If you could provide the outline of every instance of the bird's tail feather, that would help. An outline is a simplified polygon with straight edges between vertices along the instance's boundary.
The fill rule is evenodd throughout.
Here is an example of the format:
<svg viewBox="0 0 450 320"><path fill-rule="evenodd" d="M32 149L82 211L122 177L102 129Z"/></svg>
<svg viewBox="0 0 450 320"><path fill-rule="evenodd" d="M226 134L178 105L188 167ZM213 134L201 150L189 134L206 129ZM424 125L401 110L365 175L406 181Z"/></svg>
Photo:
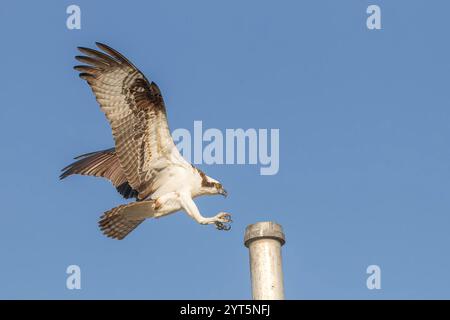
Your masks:
<svg viewBox="0 0 450 320"><path fill-rule="evenodd" d="M139 202L135 202L118 206L104 213L101 217L99 222L99 226L102 232L107 236L116 239L121 240L124 238L147 218L153 217L154 210L153 201L141 201Z"/></svg>

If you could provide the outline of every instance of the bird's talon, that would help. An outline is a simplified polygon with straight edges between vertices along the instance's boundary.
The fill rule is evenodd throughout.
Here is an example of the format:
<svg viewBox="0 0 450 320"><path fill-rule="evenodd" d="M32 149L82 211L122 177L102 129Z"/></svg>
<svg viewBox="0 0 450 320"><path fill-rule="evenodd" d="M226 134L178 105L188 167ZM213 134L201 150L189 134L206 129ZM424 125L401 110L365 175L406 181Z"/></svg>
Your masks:
<svg viewBox="0 0 450 320"><path fill-rule="evenodd" d="M227 231L231 229L231 225L220 222L216 222L215 225L216 225L216 229L221 230Z"/></svg>

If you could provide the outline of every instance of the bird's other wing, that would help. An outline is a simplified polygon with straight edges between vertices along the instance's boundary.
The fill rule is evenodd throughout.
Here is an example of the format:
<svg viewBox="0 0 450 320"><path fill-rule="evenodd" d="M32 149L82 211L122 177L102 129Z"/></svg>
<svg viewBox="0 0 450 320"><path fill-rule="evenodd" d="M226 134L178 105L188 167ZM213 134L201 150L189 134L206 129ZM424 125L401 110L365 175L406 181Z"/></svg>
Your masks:
<svg viewBox="0 0 450 320"><path fill-rule="evenodd" d="M99 177L103 177L111 181L121 195L126 199L130 198L137 197L137 192L131 188L127 181L127 179L121 167L114 148L93 152L81 155L75 158L76 161L62 169L60 179L63 179L71 175L76 174Z"/></svg>
<svg viewBox="0 0 450 320"><path fill-rule="evenodd" d="M80 77L88 82L111 126L115 144L115 148L118 159L130 186L139 193L138 198L142 199L152 194L154 181L160 171L172 164L173 159L182 159L172 139L168 126L165 106L160 90L154 82L150 83L140 71L127 59L120 53L106 45L99 43L95 43L103 52L87 48L77 48L87 56L77 56L76 59L87 65L73 67L80 72Z"/></svg>

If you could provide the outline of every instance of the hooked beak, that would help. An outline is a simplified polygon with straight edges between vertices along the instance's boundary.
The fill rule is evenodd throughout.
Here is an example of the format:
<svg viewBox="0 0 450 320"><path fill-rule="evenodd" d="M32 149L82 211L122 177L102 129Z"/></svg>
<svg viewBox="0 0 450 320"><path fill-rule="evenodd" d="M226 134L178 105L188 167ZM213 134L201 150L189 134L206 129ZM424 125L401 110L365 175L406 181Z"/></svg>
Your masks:
<svg viewBox="0 0 450 320"><path fill-rule="evenodd" d="M227 197L228 194L226 190L222 188L219 192L219 194L224 195L222 196Z"/></svg>

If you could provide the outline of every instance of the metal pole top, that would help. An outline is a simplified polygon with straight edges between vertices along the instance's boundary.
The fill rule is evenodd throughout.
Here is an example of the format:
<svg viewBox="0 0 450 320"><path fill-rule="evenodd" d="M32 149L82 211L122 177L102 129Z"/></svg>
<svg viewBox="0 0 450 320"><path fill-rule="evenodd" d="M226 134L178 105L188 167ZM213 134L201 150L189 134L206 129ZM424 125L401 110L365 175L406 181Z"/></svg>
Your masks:
<svg viewBox="0 0 450 320"><path fill-rule="evenodd" d="M248 247L251 242L255 240L267 238L272 239L278 240L280 242L281 246L285 244L285 236L283 231L282 226L277 223L270 221L260 222L254 224L248 225L245 232L244 241L245 246Z"/></svg>

